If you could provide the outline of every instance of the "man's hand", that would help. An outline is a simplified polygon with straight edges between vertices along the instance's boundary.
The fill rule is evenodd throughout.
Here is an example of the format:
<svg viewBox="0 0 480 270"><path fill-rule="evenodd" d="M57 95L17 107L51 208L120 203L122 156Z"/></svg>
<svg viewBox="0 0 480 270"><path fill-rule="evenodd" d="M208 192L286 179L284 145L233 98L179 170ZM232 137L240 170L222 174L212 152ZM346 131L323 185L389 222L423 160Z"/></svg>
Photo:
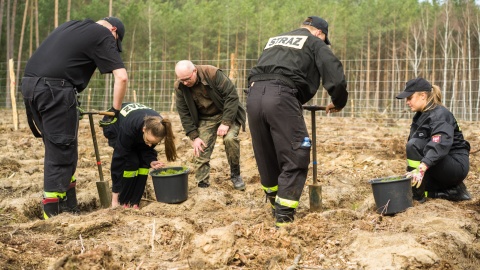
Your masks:
<svg viewBox="0 0 480 270"><path fill-rule="evenodd" d="M331 103L327 105L325 110L327 114L335 112L337 112L341 111L341 109L337 109L333 103Z"/></svg>
<svg viewBox="0 0 480 270"><path fill-rule="evenodd" d="M225 136L228 132L229 128L229 126L222 124L221 124L218 129L217 131L217 135L221 136Z"/></svg>
<svg viewBox="0 0 480 270"><path fill-rule="evenodd" d="M200 156L200 152L204 152L203 147L207 147L207 146L203 141L203 140L198 137L192 143L194 150L194 154L197 158L198 157Z"/></svg>
<svg viewBox="0 0 480 270"><path fill-rule="evenodd" d="M413 170L409 172L407 172L406 177L410 178L411 176L412 180L412 186L414 186L418 189L421 185L425 172L428 168L424 163L421 163L418 168Z"/></svg>
<svg viewBox="0 0 480 270"><path fill-rule="evenodd" d="M117 120L119 116L119 112L121 111L114 109L116 108L112 107L107 111L110 112L114 112L115 114L115 116L109 116L105 115L102 120L99 121L99 125L102 127L104 127L115 123Z"/></svg>
<svg viewBox="0 0 480 270"><path fill-rule="evenodd" d="M150 164L151 168L153 169L157 169L165 167L165 163L158 161L152 161Z"/></svg>

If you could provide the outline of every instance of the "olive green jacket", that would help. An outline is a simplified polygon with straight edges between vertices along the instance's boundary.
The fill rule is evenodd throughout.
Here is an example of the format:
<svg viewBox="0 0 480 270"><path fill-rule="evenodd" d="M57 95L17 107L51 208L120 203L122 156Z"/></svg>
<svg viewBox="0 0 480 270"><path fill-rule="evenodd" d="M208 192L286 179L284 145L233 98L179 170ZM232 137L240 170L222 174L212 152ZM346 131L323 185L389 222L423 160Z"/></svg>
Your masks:
<svg viewBox="0 0 480 270"><path fill-rule="evenodd" d="M209 65L195 65L199 82L210 87L213 90L208 92L209 96L222 113L222 124L230 126L237 121L242 127L245 132L246 112L244 107L241 103L236 89L234 85L228 77L219 68ZM187 135L193 140L198 137L199 114L190 90L187 86L176 81L174 85L176 96L176 107L180 117L182 125Z"/></svg>

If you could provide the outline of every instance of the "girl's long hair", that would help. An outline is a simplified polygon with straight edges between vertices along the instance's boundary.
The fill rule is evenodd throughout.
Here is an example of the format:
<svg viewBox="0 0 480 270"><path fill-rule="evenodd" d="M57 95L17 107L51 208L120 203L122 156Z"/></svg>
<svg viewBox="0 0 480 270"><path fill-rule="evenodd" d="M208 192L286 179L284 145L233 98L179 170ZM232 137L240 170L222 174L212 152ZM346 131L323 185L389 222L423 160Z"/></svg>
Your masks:
<svg viewBox="0 0 480 270"><path fill-rule="evenodd" d="M175 161L177 158L176 148L174 140L175 138L174 133L173 135L172 125L169 119L164 119L159 116L146 116L144 119L144 125L146 129L150 131L152 135L158 138L165 139L165 153L168 161Z"/></svg>

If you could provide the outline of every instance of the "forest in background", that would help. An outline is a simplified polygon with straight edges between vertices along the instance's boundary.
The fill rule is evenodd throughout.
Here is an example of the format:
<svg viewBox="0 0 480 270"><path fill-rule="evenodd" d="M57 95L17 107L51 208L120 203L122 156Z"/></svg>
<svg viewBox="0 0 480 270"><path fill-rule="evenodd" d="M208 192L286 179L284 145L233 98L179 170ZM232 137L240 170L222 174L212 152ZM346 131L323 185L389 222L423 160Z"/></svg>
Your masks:
<svg viewBox="0 0 480 270"><path fill-rule="evenodd" d="M128 88L148 101L152 99L163 99L162 110L171 106L171 94L175 77L173 70L175 62L182 59L190 59L198 63L217 65L228 73L240 90L246 88L248 71L255 63L269 37L297 28L306 16L316 15L329 21L329 38L332 43L332 50L344 64L350 92L350 102L343 112L347 115L363 115L358 112L397 112L405 109L405 104L400 101L395 101L394 97L410 78L422 76L441 87L446 105L463 120L478 120L480 99L479 71L480 67L480 17L479 6L472 0L419 1L415 0L315 0L295 1L273 0L269 1L247 0L178 0L172 1L134 0L0 0L0 54L6 57L0 63L0 107L10 107L10 87L18 87L23 67L31 54L44 38L58 25L68 20L89 18L97 20L109 15L121 18L126 27L122 56L129 71L130 81ZM96 74L89 87L101 89L95 99L106 103L111 92L111 82ZM13 62L16 84L11 84L8 69L8 62L11 58ZM320 91L313 103L324 103L329 99L325 91ZM17 103L22 104L21 97L16 89Z"/></svg>

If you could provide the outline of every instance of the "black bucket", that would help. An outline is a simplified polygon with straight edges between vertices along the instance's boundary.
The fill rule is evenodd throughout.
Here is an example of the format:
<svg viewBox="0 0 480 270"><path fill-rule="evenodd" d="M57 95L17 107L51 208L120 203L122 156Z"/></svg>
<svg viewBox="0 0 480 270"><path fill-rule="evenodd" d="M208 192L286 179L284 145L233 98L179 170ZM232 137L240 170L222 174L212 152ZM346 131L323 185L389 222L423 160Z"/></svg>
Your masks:
<svg viewBox="0 0 480 270"><path fill-rule="evenodd" d="M187 200L188 196L188 174L190 170L183 167L167 167L151 171L150 174L152 178L154 189L157 201L167 203L179 203ZM181 173L175 174L161 175L162 172L167 172L167 170L181 171Z"/></svg>
<svg viewBox="0 0 480 270"><path fill-rule="evenodd" d="M407 178L403 176L392 176L390 177L380 178L369 180L370 185L371 184L375 202L377 207L376 212L383 215L392 215L404 211L413 205L412 199L412 195L411 178Z"/></svg>

